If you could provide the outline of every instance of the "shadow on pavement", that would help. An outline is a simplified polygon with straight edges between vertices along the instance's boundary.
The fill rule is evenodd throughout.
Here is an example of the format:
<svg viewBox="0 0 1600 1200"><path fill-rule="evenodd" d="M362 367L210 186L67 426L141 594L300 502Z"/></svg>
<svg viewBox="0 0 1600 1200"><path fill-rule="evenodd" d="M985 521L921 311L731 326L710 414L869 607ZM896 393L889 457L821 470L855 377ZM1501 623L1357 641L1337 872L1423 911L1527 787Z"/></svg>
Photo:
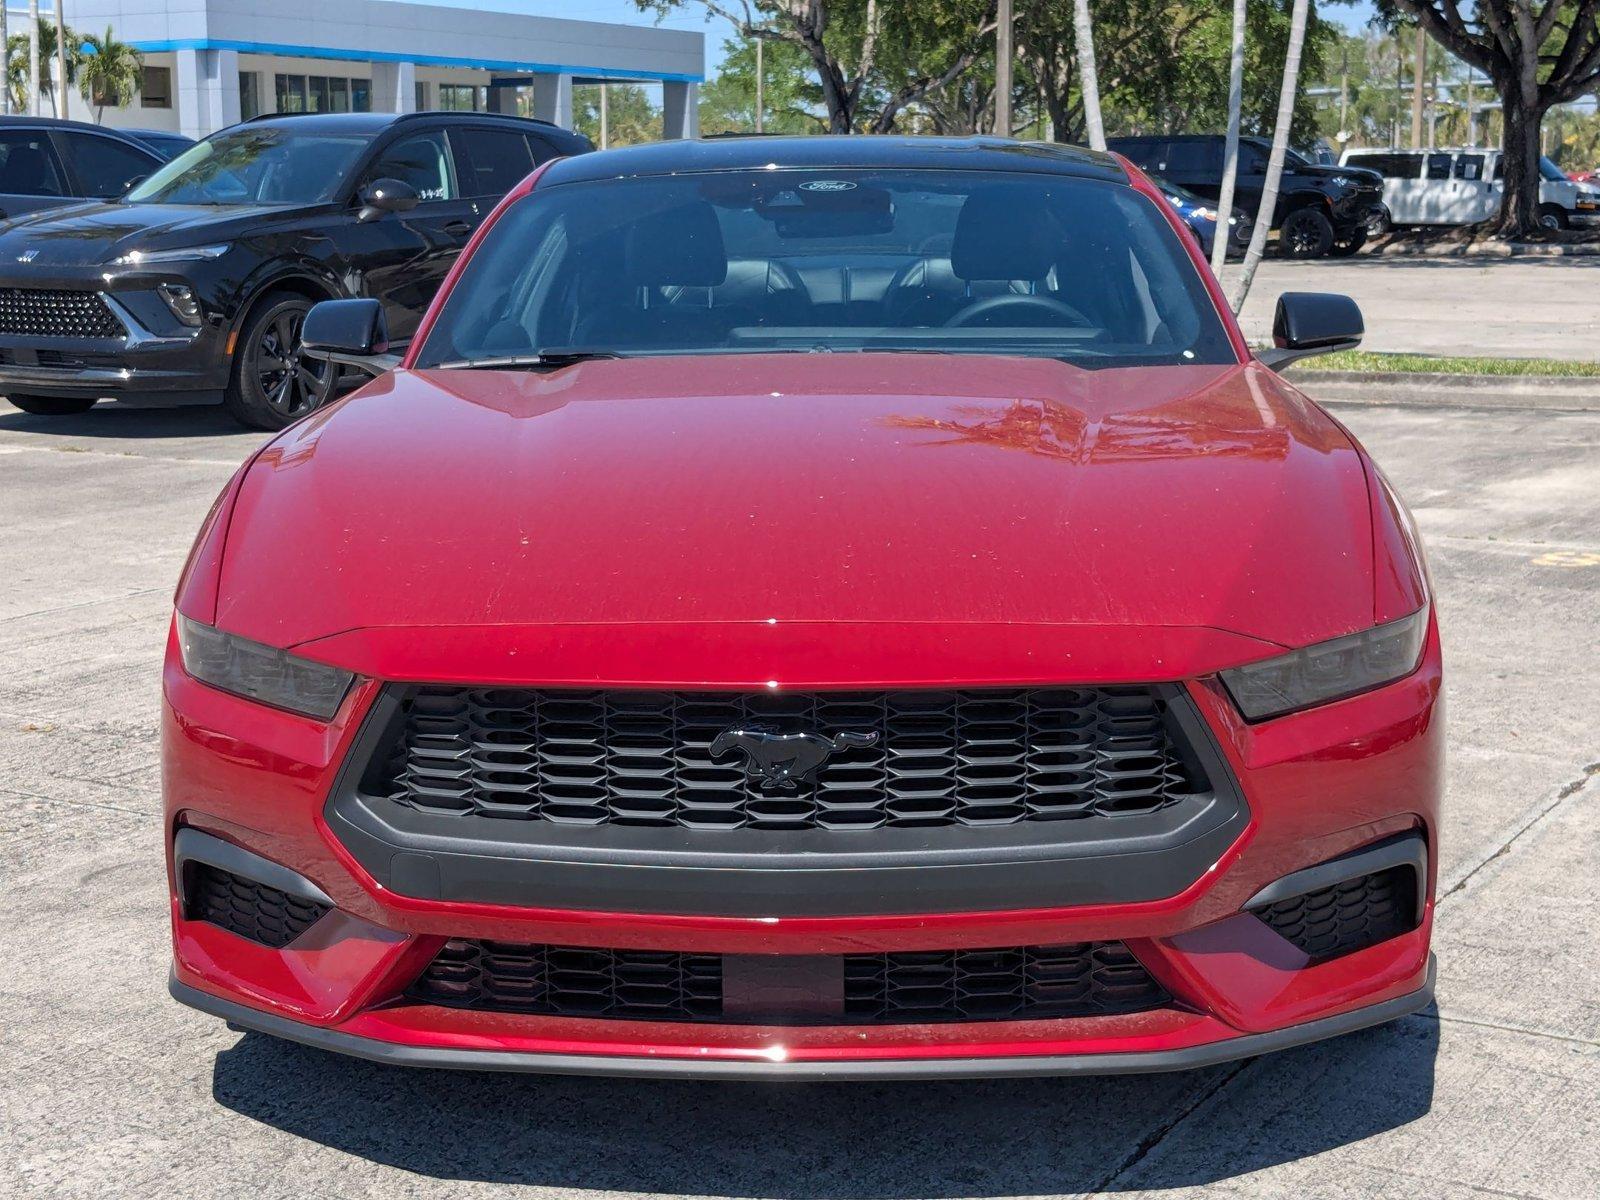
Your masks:
<svg viewBox="0 0 1600 1200"><path fill-rule="evenodd" d="M171 408L136 408L101 402L87 413L63 416L40 416L23 413L0 401L0 430L73 438L138 439L166 439L249 434L254 432L243 427L220 405L206 405Z"/></svg>
<svg viewBox="0 0 1600 1200"><path fill-rule="evenodd" d="M365 1159L438 1179L499 1182L590 1191L831 1200L858 1197L876 1200L1134 1190L1208 1184L1356 1142L1417 1120L1431 1108L1439 1025L1431 1011L1387 1026L1247 1063L1185 1074L986 1082L785 1085L634 1081L428 1071L379 1066L250 1033L216 1058L213 1097L227 1109L295 1135Z"/></svg>

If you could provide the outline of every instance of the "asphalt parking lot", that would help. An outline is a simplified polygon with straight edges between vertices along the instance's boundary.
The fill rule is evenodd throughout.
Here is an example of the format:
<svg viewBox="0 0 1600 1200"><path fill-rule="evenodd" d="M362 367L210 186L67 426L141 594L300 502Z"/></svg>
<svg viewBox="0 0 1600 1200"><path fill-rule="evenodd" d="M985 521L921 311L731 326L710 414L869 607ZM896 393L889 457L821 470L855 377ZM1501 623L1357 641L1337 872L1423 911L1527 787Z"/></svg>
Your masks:
<svg viewBox="0 0 1600 1200"><path fill-rule="evenodd" d="M1502 259L1382 257L1366 254L1354 258L1299 261L1268 259L1262 263L1240 321L1254 344L1270 343L1275 300L1280 293L1293 290L1340 292L1354 297L1362 308L1368 332L1363 349L1451 356L1496 356L1600 360L1600 256ZM1224 276L1230 286L1238 265L1231 264Z"/></svg>
<svg viewBox="0 0 1600 1200"><path fill-rule="evenodd" d="M1372 449L1414 508L1430 548L1446 645L1451 753L1437 936L1439 1006L1387 1027L1250 1062L1174 1076L947 1084L759 1086L404 1072L238 1033L169 1001L156 730L158 672L172 589L193 532L218 488L261 435L241 434L219 411L133 412L110 408L51 422L0 405L0 941L5 1016L0 1050L0 1195L479 1196L513 1184L541 1194L885 1198L1103 1194L1286 1197L1600 1196L1600 837L1600 411L1339 406L1338 413Z"/></svg>

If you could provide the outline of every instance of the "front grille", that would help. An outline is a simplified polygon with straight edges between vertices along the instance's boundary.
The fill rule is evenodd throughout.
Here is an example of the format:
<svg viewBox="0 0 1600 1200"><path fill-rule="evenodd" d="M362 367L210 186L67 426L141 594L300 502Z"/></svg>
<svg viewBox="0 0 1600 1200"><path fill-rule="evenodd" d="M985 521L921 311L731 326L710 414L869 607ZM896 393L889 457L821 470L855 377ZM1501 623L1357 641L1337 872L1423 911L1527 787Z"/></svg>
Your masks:
<svg viewBox="0 0 1600 1200"><path fill-rule="evenodd" d="M668 693L422 687L408 691L362 782L362 791L428 812L594 826L609 824L697 829L868 830L886 827L985 826L1150 813L1209 790L1201 769L1182 744L1159 691L1147 688L1070 688L980 691L794 694ZM752 775L741 748L714 757L710 747L721 732L737 728L820 735L837 746L813 776L784 784Z"/></svg>
<svg viewBox="0 0 1600 1200"><path fill-rule="evenodd" d="M0 334L39 337L109 339L125 338L127 331L98 293L87 291L0 287Z"/></svg>
<svg viewBox="0 0 1600 1200"><path fill-rule="evenodd" d="M606 950L462 940L449 941L409 992L413 998L442 1006L577 1017L671 1021L716 1020L722 1012L721 957L663 952Z"/></svg>
<svg viewBox="0 0 1600 1200"><path fill-rule="evenodd" d="M328 911L326 906L292 897L282 891L202 862L191 862L186 869L187 914L189 919L209 922L254 942L276 949L289 945Z"/></svg>
<svg viewBox="0 0 1600 1200"><path fill-rule="evenodd" d="M1349 880L1333 886L1253 910L1254 914L1317 963L1363 949L1416 928L1418 921L1415 870L1405 864Z"/></svg>
<svg viewBox="0 0 1600 1200"><path fill-rule="evenodd" d="M974 951L862 955L845 957L845 1011L849 1023L908 1023L1062 1018L1144 1011L1168 1003L1168 996L1120 941Z"/></svg>
<svg viewBox="0 0 1600 1200"><path fill-rule="evenodd" d="M408 992L409 999L440 1006L552 1016L738 1024L786 1024L881 1025L1069 1018L1139 1012L1168 1005L1170 998L1119 941L975 950L832 956L735 956L524 945L456 939L449 941ZM794 995L795 986L809 989L808 995Z"/></svg>

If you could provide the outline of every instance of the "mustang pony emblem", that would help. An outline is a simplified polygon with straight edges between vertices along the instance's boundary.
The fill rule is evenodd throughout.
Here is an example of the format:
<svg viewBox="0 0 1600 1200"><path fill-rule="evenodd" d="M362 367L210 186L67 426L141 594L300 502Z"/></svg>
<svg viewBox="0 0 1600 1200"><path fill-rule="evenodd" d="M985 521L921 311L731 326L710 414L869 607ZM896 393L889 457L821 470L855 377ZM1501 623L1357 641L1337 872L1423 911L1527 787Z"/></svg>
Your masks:
<svg viewBox="0 0 1600 1200"><path fill-rule="evenodd" d="M879 740L877 731L844 731L831 737L815 733L781 733L766 726L731 727L718 735L710 745L711 756L720 758L736 748L747 756L747 772L752 779L785 789L794 789L800 781L808 778L835 753L846 748L872 746Z"/></svg>

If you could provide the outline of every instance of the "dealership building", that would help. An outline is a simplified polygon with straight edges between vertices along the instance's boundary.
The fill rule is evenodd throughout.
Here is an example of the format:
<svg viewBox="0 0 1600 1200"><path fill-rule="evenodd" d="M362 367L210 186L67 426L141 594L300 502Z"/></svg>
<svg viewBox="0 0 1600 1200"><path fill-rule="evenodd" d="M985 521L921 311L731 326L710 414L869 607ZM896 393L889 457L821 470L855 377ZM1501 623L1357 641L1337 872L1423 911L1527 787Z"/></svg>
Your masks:
<svg viewBox="0 0 1600 1200"><path fill-rule="evenodd" d="M547 17L393 0L71 0L64 9L68 23L81 35L107 29L142 52L145 65L142 91L127 106L104 108L104 125L169 130L197 138L243 119L270 112L466 109L527 113L571 128L574 83L660 83L664 137L688 137L698 132L697 92L704 70L704 35L698 32ZM8 3L11 32L26 30L26 12ZM82 97L74 94L68 116L93 119Z"/></svg>

